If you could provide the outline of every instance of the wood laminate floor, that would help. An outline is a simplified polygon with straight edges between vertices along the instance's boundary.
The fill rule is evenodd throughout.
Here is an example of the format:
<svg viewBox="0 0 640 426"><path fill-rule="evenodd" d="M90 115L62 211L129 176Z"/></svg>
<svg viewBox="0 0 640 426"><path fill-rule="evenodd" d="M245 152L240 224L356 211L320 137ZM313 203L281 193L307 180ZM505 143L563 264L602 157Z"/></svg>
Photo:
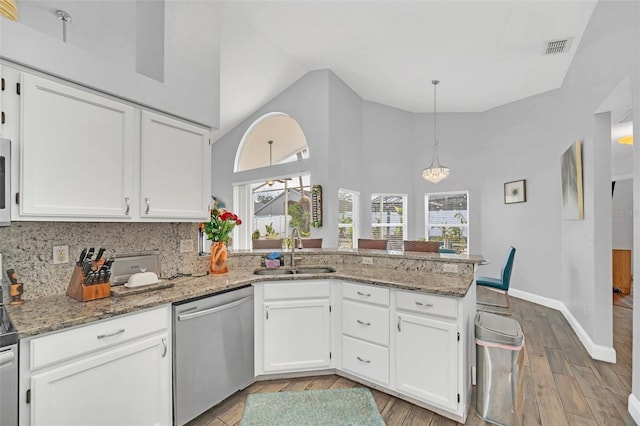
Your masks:
<svg viewBox="0 0 640 426"><path fill-rule="evenodd" d="M613 364L592 360L560 312L511 297L511 316L519 321L526 338L524 377L525 398L524 425L635 425L627 410L627 399L631 391L632 309L613 306L614 344L617 354L617 363ZM238 392L192 421L188 426L236 426L241 420L247 395L251 393L264 392L295 391L317 389L363 387L356 382L334 375L258 382ZM457 423L441 416L376 390L371 389L377 406L387 425L456 425ZM489 425L475 415L475 401L472 401L466 425Z"/></svg>

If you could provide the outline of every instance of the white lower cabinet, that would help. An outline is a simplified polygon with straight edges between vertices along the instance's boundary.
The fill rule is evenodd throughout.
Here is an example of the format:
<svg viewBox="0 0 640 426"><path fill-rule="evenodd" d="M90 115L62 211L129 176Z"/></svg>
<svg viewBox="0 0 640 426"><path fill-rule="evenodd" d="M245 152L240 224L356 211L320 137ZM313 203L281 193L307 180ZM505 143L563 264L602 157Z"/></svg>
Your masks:
<svg viewBox="0 0 640 426"><path fill-rule="evenodd" d="M255 319L256 376L334 368L351 378L369 384L455 420L464 423L469 406L471 390L471 369L473 354L473 320L475 304L475 293L472 287L464 297L458 298L349 282L313 281L300 281L255 283ZM327 354L331 352L338 354L333 364ZM334 300L335 309L330 313L329 300Z"/></svg>
<svg viewBox="0 0 640 426"><path fill-rule="evenodd" d="M396 319L397 329L395 354L396 366L396 388L400 392L423 401L437 405L445 409L456 410L458 402L458 355L457 324L453 321L439 319L404 313L396 313Z"/></svg>
<svg viewBox="0 0 640 426"><path fill-rule="evenodd" d="M347 336L343 336L342 343L342 368L346 371L353 373L363 378L386 385L389 383L389 351L387 347L382 346L355 339Z"/></svg>
<svg viewBox="0 0 640 426"><path fill-rule="evenodd" d="M20 425L142 425L170 425L172 421L171 400L171 355L169 311L167 307L84 326L69 330L21 341ZM37 353L54 349L56 341L63 344L71 337L77 341L78 353L60 358L55 354ZM52 363L39 364L35 361L39 358L56 360ZM38 345L39 339L46 344Z"/></svg>
<svg viewBox="0 0 640 426"><path fill-rule="evenodd" d="M258 284L255 289L256 312L255 314L256 346L255 368L256 374L290 372L330 368L331 362L331 353L330 285L329 281L290 281Z"/></svg>

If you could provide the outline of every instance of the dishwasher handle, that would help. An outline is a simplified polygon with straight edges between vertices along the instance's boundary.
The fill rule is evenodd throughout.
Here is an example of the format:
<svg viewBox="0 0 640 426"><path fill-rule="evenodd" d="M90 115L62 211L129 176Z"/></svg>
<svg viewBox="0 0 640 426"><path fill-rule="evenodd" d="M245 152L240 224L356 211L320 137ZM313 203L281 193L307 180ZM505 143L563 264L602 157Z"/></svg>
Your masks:
<svg viewBox="0 0 640 426"><path fill-rule="evenodd" d="M16 356L14 351L12 350L6 350L8 351L0 352L0 367L6 364L8 364L15 360Z"/></svg>
<svg viewBox="0 0 640 426"><path fill-rule="evenodd" d="M252 298L254 296L248 296L237 300L223 305L194 312L186 314L179 314L177 318L179 322L193 319L203 316L209 315L229 309L239 305Z"/></svg>

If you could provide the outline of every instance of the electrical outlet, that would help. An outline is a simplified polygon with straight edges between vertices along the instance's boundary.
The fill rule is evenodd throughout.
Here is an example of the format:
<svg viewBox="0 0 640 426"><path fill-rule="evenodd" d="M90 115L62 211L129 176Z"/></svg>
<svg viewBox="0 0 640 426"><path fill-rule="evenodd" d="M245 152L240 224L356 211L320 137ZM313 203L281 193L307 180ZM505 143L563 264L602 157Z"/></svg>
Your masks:
<svg viewBox="0 0 640 426"><path fill-rule="evenodd" d="M191 239L186 239L184 240L180 240L180 245L179 249L180 253L189 253L193 252L193 240Z"/></svg>
<svg viewBox="0 0 640 426"><path fill-rule="evenodd" d="M369 257L362 257L362 264L365 265L373 265L373 258Z"/></svg>
<svg viewBox="0 0 640 426"><path fill-rule="evenodd" d="M53 246L52 253L53 260L53 264L63 264L69 262L69 245L64 245L62 246Z"/></svg>
<svg viewBox="0 0 640 426"><path fill-rule="evenodd" d="M459 271L458 265L454 264L444 263L442 266L443 272L456 273L460 272Z"/></svg>

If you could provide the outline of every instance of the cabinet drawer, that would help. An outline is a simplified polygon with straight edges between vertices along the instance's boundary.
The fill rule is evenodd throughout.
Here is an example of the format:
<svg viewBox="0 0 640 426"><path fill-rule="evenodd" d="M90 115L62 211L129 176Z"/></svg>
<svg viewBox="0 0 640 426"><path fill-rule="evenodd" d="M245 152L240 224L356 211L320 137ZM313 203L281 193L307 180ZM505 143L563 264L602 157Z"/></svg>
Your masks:
<svg viewBox="0 0 640 426"><path fill-rule="evenodd" d="M169 328L169 308L165 306L161 308L94 323L69 330L34 338L30 342L30 370L35 369L94 351L116 345L123 342Z"/></svg>
<svg viewBox="0 0 640 426"><path fill-rule="evenodd" d="M328 298L330 295L330 286L328 281L312 281L301 280L297 281L272 283L268 283L264 284L264 300L285 299L289 299Z"/></svg>
<svg viewBox="0 0 640 426"><path fill-rule="evenodd" d="M389 289L383 287L379 287L359 284L344 282L342 288L343 298L366 302L383 305L384 306L389 306Z"/></svg>
<svg viewBox="0 0 640 426"><path fill-rule="evenodd" d="M342 332L353 337L365 340L385 346L389 345L389 312L388 308L372 305L360 303L348 300L343 300L342 305L343 309L342 316Z"/></svg>
<svg viewBox="0 0 640 426"><path fill-rule="evenodd" d="M428 294L412 292L397 291L397 309L454 318L457 318L457 299L452 297L445 297Z"/></svg>
<svg viewBox="0 0 640 426"><path fill-rule="evenodd" d="M389 352L387 348L351 338L347 336L343 336L342 361L342 365L345 370L367 379L383 384L388 384L389 380Z"/></svg>

